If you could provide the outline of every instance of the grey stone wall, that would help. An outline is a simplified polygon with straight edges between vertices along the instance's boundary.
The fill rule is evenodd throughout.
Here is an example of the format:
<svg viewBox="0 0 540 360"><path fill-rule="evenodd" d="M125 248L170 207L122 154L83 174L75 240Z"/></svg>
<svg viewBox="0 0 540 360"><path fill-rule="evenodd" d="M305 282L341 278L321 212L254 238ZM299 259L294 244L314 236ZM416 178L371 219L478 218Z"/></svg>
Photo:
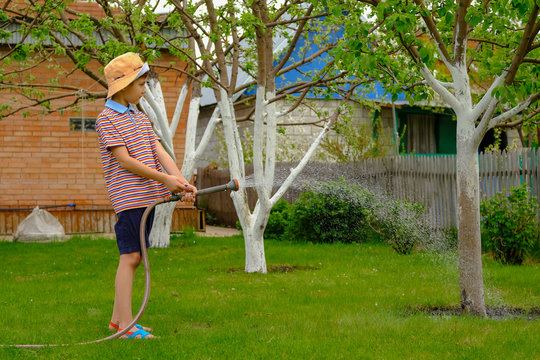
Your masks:
<svg viewBox="0 0 540 360"><path fill-rule="evenodd" d="M299 161L322 129L326 118L332 114L340 104L341 100L313 100L308 102L308 106L301 106L278 119L278 133L277 140L278 144L277 161ZM214 163L221 167L225 166L226 152L224 146L222 129L220 125L215 132L202 160L198 163L198 167L204 167ZM351 119L351 124L367 124L372 127L374 115L373 111L362 107L355 103L351 102L349 115ZM384 107L381 112L381 118L384 129L384 135L392 139L393 135L393 126L392 110ZM199 127L197 133L197 143L199 142L206 127L213 110L213 106L202 109L199 121ZM252 121L244 121L239 124L240 133L248 143L252 142ZM323 148L319 147L312 160L325 161L331 161ZM293 103L289 101L280 101L277 105L277 113L285 113ZM244 104L237 107L237 118L248 112L250 107ZM386 154L391 155L393 151L391 143L385 149ZM332 131L326 136L331 139L336 137L336 133Z"/></svg>

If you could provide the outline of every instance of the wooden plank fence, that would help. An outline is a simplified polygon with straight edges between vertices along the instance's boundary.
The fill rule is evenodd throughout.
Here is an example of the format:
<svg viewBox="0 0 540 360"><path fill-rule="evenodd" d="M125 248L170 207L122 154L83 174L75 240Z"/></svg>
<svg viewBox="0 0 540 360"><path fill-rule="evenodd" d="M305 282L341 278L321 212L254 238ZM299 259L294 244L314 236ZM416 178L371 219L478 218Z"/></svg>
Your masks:
<svg viewBox="0 0 540 360"><path fill-rule="evenodd" d="M88 233L114 233L114 226L117 219L116 215L112 209L88 209L82 210L76 209L60 210L56 210L45 209L58 219L67 234ZM191 227L198 231L205 231L204 212L193 206L178 205L173 212L171 231L182 231L187 227ZM14 234L18 226L31 212L30 210L19 211L12 209L0 209L0 236Z"/></svg>
<svg viewBox="0 0 540 360"><path fill-rule="evenodd" d="M425 207L427 220L436 228L444 228L455 225L456 183L456 162L455 155L408 155L404 156L369 159L361 162L345 164L309 163L302 173L295 185L283 196L287 201L294 202L305 188L301 185L306 182L336 180L341 176L351 182L366 188L375 193L396 199L422 203ZM540 150L526 148L505 151L479 154L480 192L481 199L489 199L497 192L510 189L526 182L531 188L532 195L536 197L540 204ZM223 193L207 199L203 205L207 212L214 214L221 223L232 225L238 220L229 194ZM199 169L197 183L200 188L226 183L229 179L229 171L219 170ZM280 163L276 168L278 173L288 174L287 169L296 164ZM256 197L254 191L249 191L248 195L251 208L255 205ZM248 168L245 173L249 174L253 171Z"/></svg>

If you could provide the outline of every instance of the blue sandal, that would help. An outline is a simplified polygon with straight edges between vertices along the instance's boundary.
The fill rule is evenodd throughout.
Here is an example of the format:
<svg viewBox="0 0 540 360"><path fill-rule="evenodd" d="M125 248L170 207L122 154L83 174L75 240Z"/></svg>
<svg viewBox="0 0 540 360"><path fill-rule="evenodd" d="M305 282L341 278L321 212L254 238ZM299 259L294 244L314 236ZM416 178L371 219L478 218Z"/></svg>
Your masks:
<svg viewBox="0 0 540 360"><path fill-rule="evenodd" d="M115 329L113 330L111 331L117 331L115 332L119 331L119 325L116 324L111 321L109 325L111 325L109 326ZM143 326L142 326L138 324L133 325L138 329L143 330L144 330ZM151 328L150 331L152 331Z"/></svg>
<svg viewBox="0 0 540 360"><path fill-rule="evenodd" d="M124 334L127 336L127 339L134 339L138 337L140 334L140 338L145 340L148 335L152 335L153 336L152 334L140 328L136 331L134 332L131 332L129 331Z"/></svg>

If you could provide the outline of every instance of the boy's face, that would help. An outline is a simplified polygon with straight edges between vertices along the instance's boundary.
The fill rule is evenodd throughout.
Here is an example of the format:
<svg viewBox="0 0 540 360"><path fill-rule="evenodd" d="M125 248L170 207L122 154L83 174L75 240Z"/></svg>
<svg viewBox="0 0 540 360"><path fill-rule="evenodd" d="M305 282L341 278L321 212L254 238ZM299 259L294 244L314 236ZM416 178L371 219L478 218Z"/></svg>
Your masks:
<svg viewBox="0 0 540 360"><path fill-rule="evenodd" d="M125 100L129 103L138 104L141 97L145 94L146 90L145 86L147 78L148 77L144 75L133 81L133 82L125 88L121 90L121 92Z"/></svg>

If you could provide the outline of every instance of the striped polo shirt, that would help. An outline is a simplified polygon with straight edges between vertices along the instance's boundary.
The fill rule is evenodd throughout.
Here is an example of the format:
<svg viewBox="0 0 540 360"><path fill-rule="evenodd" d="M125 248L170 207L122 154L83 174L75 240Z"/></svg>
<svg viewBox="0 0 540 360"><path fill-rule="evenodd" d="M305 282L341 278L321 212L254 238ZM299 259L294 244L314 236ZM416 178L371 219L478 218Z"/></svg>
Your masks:
<svg viewBox="0 0 540 360"><path fill-rule="evenodd" d="M121 167L110 149L116 146L125 146L130 156L149 167L159 171L163 171L157 155L157 149L156 145L159 140L152 128L151 123L145 113L136 110L130 105L126 107L108 98L105 109L101 112L96 120L96 127L100 148L101 159L104 171L106 186L115 213L130 209L146 207L159 198L171 195L165 185L157 181L143 177Z"/></svg>

